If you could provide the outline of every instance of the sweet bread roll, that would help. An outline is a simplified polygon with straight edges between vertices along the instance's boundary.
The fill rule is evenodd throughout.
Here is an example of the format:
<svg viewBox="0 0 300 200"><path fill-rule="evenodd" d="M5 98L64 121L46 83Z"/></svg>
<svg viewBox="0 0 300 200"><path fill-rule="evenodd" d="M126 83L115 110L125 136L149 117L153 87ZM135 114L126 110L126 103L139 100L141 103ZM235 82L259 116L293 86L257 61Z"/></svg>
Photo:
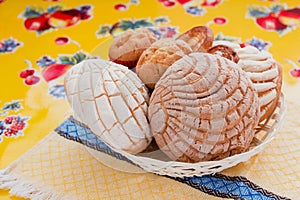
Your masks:
<svg viewBox="0 0 300 200"><path fill-rule="evenodd" d="M228 46L234 49L238 55L239 59L238 66L243 69L250 78L254 85L254 86L258 93L260 106L260 110L261 114L260 121L268 118L273 112L276 107L278 101L280 97L282 82L282 68L279 63L274 60L269 52L265 51L260 51L256 48L252 46L248 46L241 48L240 45L231 42L225 41L216 41L213 46L221 44Z"/></svg>
<svg viewBox="0 0 300 200"><path fill-rule="evenodd" d="M157 37L153 32L146 28L140 28L142 29L132 30L130 29L115 38L109 49L109 56L110 60L116 63L124 65L128 67L129 68L133 68L136 66L137 62L144 50L145 50L152 45L151 44L157 41Z"/></svg>
<svg viewBox="0 0 300 200"><path fill-rule="evenodd" d="M179 60L169 67L156 85L151 97L148 110L148 115L151 131L160 149L173 160L185 162L195 162L220 159L247 150L254 136L254 129L258 122L259 118L259 107L257 94L250 80L241 69L238 68L236 64L224 58L206 53L192 53Z"/></svg>
<svg viewBox="0 0 300 200"><path fill-rule="evenodd" d="M82 62L72 67L67 73L65 77L65 89L68 100L75 113L83 123L87 125L93 132L97 136L103 141L114 148L119 149L134 154L141 152L148 146L152 138L147 117L148 100L149 100L148 92L145 86L137 76L137 75L126 67L109 61L98 59L91 59Z"/></svg>
<svg viewBox="0 0 300 200"><path fill-rule="evenodd" d="M139 60L136 67L136 72L139 78L150 88L154 88L155 84L160 78L168 67L172 65L176 61L186 55L192 52L192 51L188 44L181 40L176 40L167 38L169 39L162 39L152 44L149 48L144 51Z"/></svg>
<svg viewBox="0 0 300 200"><path fill-rule="evenodd" d="M230 60L236 63L238 63L239 59L238 55L237 54L232 48L225 45L217 45L212 47L208 50L208 54L209 53L221 56Z"/></svg>
<svg viewBox="0 0 300 200"><path fill-rule="evenodd" d="M206 26L196 26L180 35L175 39L178 40L182 40L186 42L191 48L193 52L207 52L210 47L212 46L214 39L214 34L212 30L208 27Z"/></svg>

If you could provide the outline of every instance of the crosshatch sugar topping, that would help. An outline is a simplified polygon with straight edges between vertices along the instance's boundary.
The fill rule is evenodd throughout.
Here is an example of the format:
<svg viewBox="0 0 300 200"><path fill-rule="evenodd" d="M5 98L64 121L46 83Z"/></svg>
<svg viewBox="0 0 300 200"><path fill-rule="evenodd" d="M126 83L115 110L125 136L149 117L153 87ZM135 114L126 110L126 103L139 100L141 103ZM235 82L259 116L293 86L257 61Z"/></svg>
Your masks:
<svg viewBox="0 0 300 200"><path fill-rule="evenodd" d="M113 147L119 149L135 154L144 150L149 144L152 138L148 122L146 117L149 97L147 89L134 73L125 67L112 62L99 59L93 59L82 62L70 69L65 78L65 87L69 103L72 107L76 115L99 137Z"/></svg>

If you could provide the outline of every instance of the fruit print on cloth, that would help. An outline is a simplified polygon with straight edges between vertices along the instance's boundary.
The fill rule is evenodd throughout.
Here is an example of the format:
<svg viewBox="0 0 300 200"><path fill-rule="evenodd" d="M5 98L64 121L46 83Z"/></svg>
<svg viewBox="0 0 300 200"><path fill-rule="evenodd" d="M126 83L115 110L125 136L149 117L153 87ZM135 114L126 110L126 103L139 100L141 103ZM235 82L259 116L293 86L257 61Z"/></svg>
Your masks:
<svg viewBox="0 0 300 200"><path fill-rule="evenodd" d="M170 22L168 18L164 16L162 16L155 18L152 22L152 20L148 18L144 19L122 19L115 23L111 25L107 24L103 25L101 25L96 33L97 38L99 38L106 37L110 35L114 37L115 37L119 34L129 29L135 29L147 27L157 35L158 39L165 38L171 38L175 37L178 33L178 27L170 26L169 23Z"/></svg>
<svg viewBox="0 0 300 200"><path fill-rule="evenodd" d="M269 31L275 31L279 33L280 35L284 34L300 25L300 8L287 8L286 4L274 4L269 7L254 5L248 6L248 10L247 17L253 18L258 26L263 29Z"/></svg>
<svg viewBox="0 0 300 200"><path fill-rule="evenodd" d="M300 58L299 56L298 63L297 65L294 61L287 59L286 58L286 62L287 62L294 67L294 68L289 71L290 75L295 78L300 78Z"/></svg>
<svg viewBox="0 0 300 200"><path fill-rule="evenodd" d="M272 45L271 42L262 40L263 39L259 39L253 36L252 38L244 40L246 41L244 42L242 42L240 38L237 37L224 35L222 32L221 32L217 34L214 39L215 41L219 40L223 40L233 42L240 44L240 45L242 48L249 45L252 46L256 47L257 49L261 51L264 50L268 51L269 47Z"/></svg>
<svg viewBox="0 0 300 200"><path fill-rule="evenodd" d="M36 71L37 70L33 69L31 62L29 60L25 60L26 64L27 62L28 68L24 69L19 73L19 77L23 79L24 79L24 84L29 86L37 84L40 80L40 76L39 75Z"/></svg>
<svg viewBox="0 0 300 200"><path fill-rule="evenodd" d="M8 115L8 112L12 111L16 113L17 112L22 109L23 109L22 104L21 106L20 100L13 100L13 101L5 103L0 110L0 116L4 116Z"/></svg>
<svg viewBox="0 0 300 200"><path fill-rule="evenodd" d="M164 6L167 7L172 7L176 5L176 2L173 0L156 0L159 2Z"/></svg>
<svg viewBox="0 0 300 200"><path fill-rule="evenodd" d="M118 11L125 11L129 9L129 6L134 5L132 4L137 5L140 3L138 0L131 0L127 3L122 3L116 4L114 5L114 9Z"/></svg>
<svg viewBox="0 0 300 200"><path fill-rule="evenodd" d="M186 12L192 15L199 16L201 16L205 14L206 12L206 7L215 7L221 3L222 3L222 0L186 0L177 0L178 3L181 4ZM166 0L168 1L170 0Z"/></svg>
<svg viewBox="0 0 300 200"><path fill-rule="evenodd" d="M79 47L81 46L77 41L73 40L66 36L61 36L63 37L58 37L54 40L55 44L60 45L66 45L70 43L72 43Z"/></svg>
<svg viewBox="0 0 300 200"><path fill-rule="evenodd" d="M227 18L222 16L217 16L219 17L215 17L211 20L206 23L207 28L208 27L212 24L220 25L224 25L227 24L228 20Z"/></svg>
<svg viewBox="0 0 300 200"><path fill-rule="evenodd" d="M23 137L24 133L23 132L27 126L27 121L31 118L26 116L21 116L20 114L16 115L23 108L20 102L20 100L13 100L13 101L5 103L0 110L0 143L2 142L4 138L8 138L15 137L15 138L22 135Z"/></svg>
<svg viewBox="0 0 300 200"><path fill-rule="evenodd" d="M18 47L22 46L23 44L22 42L18 42L15 38L14 40L12 37L8 39L2 39L4 40L0 41L0 54L5 53L10 53L14 52L17 48Z"/></svg>
<svg viewBox="0 0 300 200"><path fill-rule="evenodd" d="M68 70L74 65L79 63L84 60L87 59L91 58L88 54L80 51L72 55L61 55L56 59L51 58L51 57L46 55L41 57L40 59L36 61L36 63L40 68L41 77L48 83L48 90L50 95L56 98L66 98L63 83L64 76L67 71Z"/></svg>
<svg viewBox="0 0 300 200"><path fill-rule="evenodd" d="M19 16L25 19L24 24L25 28L29 31L36 31L37 34L40 34L48 30L59 28L66 28L78 24L82 20L86 20L91 18L90 10L92 9L92 5L85 5L70 9L63 9L61 5L56 5L48 7L45 11L42 7L34 6L27 6L24 12Z"/></svg>

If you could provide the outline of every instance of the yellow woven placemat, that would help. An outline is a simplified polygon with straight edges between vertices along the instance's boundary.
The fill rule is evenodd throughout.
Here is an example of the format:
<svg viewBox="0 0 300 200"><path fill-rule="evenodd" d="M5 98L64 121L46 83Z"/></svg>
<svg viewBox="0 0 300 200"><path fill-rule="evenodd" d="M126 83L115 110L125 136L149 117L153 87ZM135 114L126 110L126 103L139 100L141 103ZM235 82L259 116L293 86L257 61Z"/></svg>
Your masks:
<svg viewBox="0 0 300 200"><path fill-rule="evenodd" d="M74 141L66 139L53 131L34 147L26 153L18 160L14 162L6 169L1 171L0 180L0 188L9 189L11 194L34 199L44 199L49 197L51 199L217 199L215 196L224 197L230 197L230 193L234 194L234 188L229 185L226 192L218 186L219 182L213 180L211 189L218 192L213 192L206 188L192 187L187 184L187 180L179 181L165 177L139 171L139 173L132 173L116 170L103 164L92 152L96 151ZM245 184L252 188L254 183L258 187L254 191L262 191L265 198L280 198L287 197L293 199L297 199L300 193L300 175L299 171L300 157L300 136L297 131L298 121L294 119L298 116L300 108L298 105L297 98L290 97L289 89L285 89L289 98L286 99L288 106L286 117L280 130L276 135L275 139L259 154L248 161L224 171L217 177L223 180L232 179L240 190L243 188L241 184ZM264 193L268 191L278 195L276 197ZM249 198L244 199L255 199L255 195L249 193ZM208 186L206 182L203 186ZM237 193L241 195L243 191ZM232 198L237 198L233 194Z"/></svg>

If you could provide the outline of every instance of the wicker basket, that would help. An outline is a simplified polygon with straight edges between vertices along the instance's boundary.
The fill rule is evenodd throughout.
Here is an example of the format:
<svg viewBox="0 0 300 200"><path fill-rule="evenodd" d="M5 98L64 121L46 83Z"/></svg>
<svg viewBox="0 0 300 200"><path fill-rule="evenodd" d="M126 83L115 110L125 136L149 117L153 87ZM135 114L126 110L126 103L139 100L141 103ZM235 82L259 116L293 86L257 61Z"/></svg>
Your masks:
<svg viewBox="0 0 300 200"><path fill-rule="evenodd" d="M273 139L283 117L285 112L284 95L282 94L277 106L272 115L267 119L261 122L256 129L256 134L248 151L228 157L224 159L215 161L209 161L194 163L188 163L172 161L162 152L158 150L151 152L134 155L128 153L120 150L113 149L114 151L119 153L147 172L149 172L161 175L167 175L173 177L182 177L199 176L216 173L246 161L264 149L267 144ZM110 160L107 156L89 149L91 154L106 165L120 171L124 171L124 165L126 165L126 172L132 172L136 171L141 174L141 170L134 166L130 169L128 169L128 165L116 160L117 159ZM92 55L99 56L104 59L107 59L108 51L109 47L113 40L109 38L108 40L100 44L92 51Z"/></svg>
<svg viewBox="0 0 300 200"><path fill-rule="evenodd" d="M120 150L112 149L116 152L124 156L138 166L144 170L137 169L137 167L130 164L125 164L124 161L118 161L117 159L92 150L88 150L91 154L104 164L117 170L133 173L140 173L149 172L161 175L165 175L173 177L184 177L208 175L216 173L246 161L264 149L269 142L273 139L283 118L285 112L284 95L281 93L281 97L272 115L267 119L261 122L257 127L255 136L248 151L225 158L221 160L200 162L196 163L188 163L172 161L164 154L160 150L134 155L128 153Z"/></svg>

